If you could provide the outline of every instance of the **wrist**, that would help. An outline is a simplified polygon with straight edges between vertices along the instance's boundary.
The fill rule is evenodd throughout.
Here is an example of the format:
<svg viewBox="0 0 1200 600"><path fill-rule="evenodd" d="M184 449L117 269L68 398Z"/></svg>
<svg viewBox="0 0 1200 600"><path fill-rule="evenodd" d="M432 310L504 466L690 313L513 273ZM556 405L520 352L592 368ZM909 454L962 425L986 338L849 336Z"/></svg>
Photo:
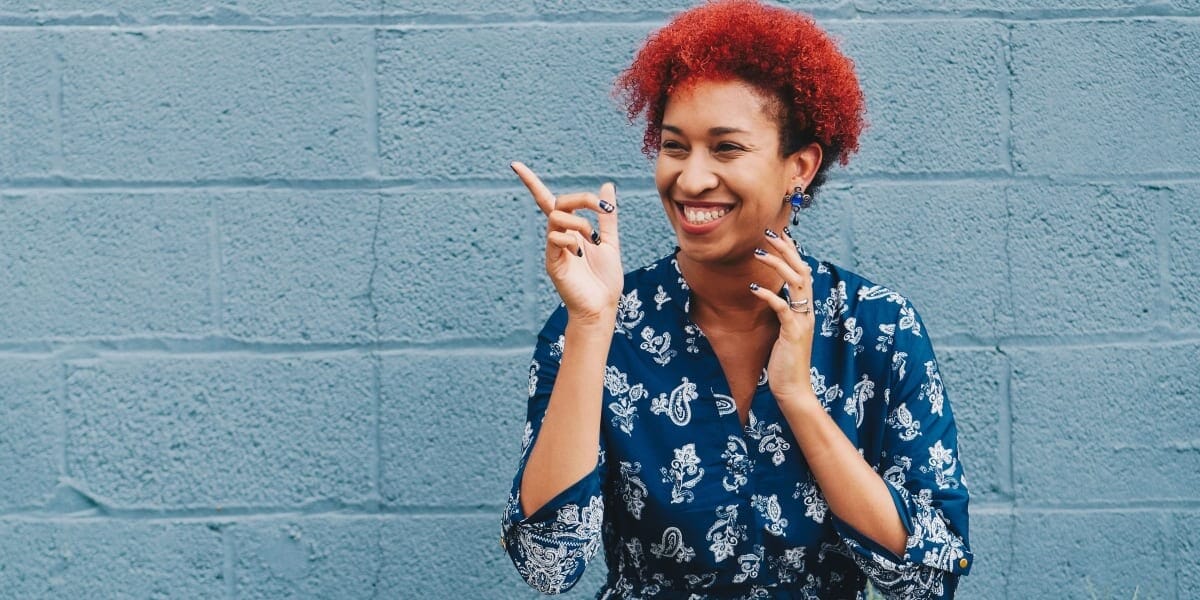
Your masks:
<svg viewBox="0 0 1200 600"><path fill-rule="evenodd" d="M611 336L615 328L616 316L616 310L609 312L575 314L568 312L567 329L576 331L582 334L589 335L603 334L605 336Z"/></svg>
<svg viewBox="0 0 1200 600"><path fill-rule="evenodd" d="M794 414L800 417L817 413L824 413L825 409L813 391L811 389L794 393L776 394L776 400L782 412L786 415Z"/></svg>

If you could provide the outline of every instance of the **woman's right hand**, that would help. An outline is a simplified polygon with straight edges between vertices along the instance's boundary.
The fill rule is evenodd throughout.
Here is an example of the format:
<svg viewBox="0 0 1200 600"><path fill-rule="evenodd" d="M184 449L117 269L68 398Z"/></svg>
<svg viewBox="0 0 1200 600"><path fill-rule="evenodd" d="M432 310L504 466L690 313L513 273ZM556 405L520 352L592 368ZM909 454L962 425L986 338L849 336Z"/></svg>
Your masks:
<svg viewBox="0 0 1200 600"><path fill-rule="evenodd" d="M548 219L545 261L547 272L564 303L572 320L613 320L623 287L624 274L620 254L616 207L615 185L611 183L602 184L599 194L577 193L555 196L527 166L515 161L511 166ZM592 210L598 215L599 231L595 231L587 219L574 213L579 210Z"/></svg>

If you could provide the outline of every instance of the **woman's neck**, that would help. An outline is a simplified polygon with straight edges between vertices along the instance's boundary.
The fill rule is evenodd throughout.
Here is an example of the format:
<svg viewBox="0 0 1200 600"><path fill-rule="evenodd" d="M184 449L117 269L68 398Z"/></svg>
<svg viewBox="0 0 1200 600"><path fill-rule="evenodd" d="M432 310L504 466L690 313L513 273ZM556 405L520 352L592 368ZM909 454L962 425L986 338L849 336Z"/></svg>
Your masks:
<svg viewBox="0 0 1200 600"><path fill-rule="evenodd" d="M778 325L776 315L765 303L750 293L749 284L755 282L768 289L777 290L783 286L783 279L772 269L754 259L725 264L699 263L688 259L681 254L677 257L679 267L691 291L690 313L691 319L702 327L717 328L725 332L751 332Z"/></svg>

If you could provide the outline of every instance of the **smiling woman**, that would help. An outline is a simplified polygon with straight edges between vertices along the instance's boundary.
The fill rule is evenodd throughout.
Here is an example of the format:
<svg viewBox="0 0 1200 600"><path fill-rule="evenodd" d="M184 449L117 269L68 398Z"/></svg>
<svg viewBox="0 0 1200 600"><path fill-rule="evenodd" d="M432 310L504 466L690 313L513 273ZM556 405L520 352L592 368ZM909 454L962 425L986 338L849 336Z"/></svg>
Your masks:
<svg viewBox="0 0 1200 600"><path fill-rule="evenodd" d="M911 303L902 294L803 253L785 224L807 206L834 161L847 162L862 128L863 99L851 63L807 16L751 1L731 0L687 11L652 35L618 83L632 115L646 117L645 151L655 159L655 183L679 245L675 254L623 275L615 188L605 183L597 193L554 194L523 163L512 166L547 217L546 268L563 302L540 333L529 375L529 402L520 461L503 521L503 542L518 571L534 587L549 594L569 589L602 546L611 570L597 598L863 598L867 578L889 598L949 598L973 561L968 542L967 492L957 451L956 426L927 332ZM577 211L597 213L598 231Z"/></svg>

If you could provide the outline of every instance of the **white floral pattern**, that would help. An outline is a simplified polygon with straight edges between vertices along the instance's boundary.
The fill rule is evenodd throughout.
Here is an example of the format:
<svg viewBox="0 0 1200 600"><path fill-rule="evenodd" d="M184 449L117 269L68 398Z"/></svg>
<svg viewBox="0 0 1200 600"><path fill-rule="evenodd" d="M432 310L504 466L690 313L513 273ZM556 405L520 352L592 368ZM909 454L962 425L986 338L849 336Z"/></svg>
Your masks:
<svg viewBox="0 0 1200 600"><path fill-rule="evenodd" d="M671 504L690 502L694 499L693 488L699 483L703 476L705 470L700 466L701 462L697 455L694 443L690 443L674 450L674 458L668 466L661 467L662 481L672 485L671 492Z"/></svg>
<svg viewBox="0 0 1200 600"><path fill-rule="evenodd" d="M688 378L684 377L680 385L675 388L669 395L663 393L653 400L651 406L651 412L655 414L666 414L674 424L681 427L687 425L691 419L691 402L698 398L697 387L694 383L689 382Z"/></svg>
<svg viewBox="0 0 1200 600"><path fill-rule="evenodd" d="M786 459L787 451L791 448L791 444L785 440L782 434L783 428L777 423L767 423L758 419L752 409L748 414L748 422L745 429L746 436L758 442L757 451L768 455L775 466L782 465Z"/></svg>
<svg viewBox="0 0 1200 600"><path fill-rule="evenodd" d="M711 542L709 548L713 555L715 562L719 563L736 555L735 550L741 540L746 539L746 525L738 523L738 509L736 503L716 508L716 519L707 531L706 540Z"/></svg>
<svg viewBox="0 0 1200 600"><path fill-rule="evenodd" d="M773 536L784 536L788 523L788 519L783 514L777 494L772 494L768 496L762 495L751 495L751 506L758 510L764 522L764 529Z"/></svg>
<svg viewBox="0 0 1200 600"><path fill-rule="evenodd" d="M639 462L631 463L622 461L618 464L621 480L621 495L627 510L635 519L640 519L642 511L645 505L645 500L648 494L648 490L644 482L638 477L642 468Z"/></svg>
<svg viewBox="0 0 1200 600"><path fill-rule="evenodd" d="M683 535L680 529L672 526L665 529L662 535L661 542L656 544L651 544L650 553L660 558L674 559L679 563L684 563L689 562L695 557L695 553L693 549L683 544Z"/></svg>
<svg viewBox="0 0 1200 600"><path fill-rule="evenodd" d="M730 492L737 492L742 486L746 484L754 467L754 461L748 457L747 447L743 437L731 435L727 438L726 449L721 456L726 462L727 472L722 481L724 489Z"/></svg>
<svg viewBox="0 0 1200 600"><path fill-rule="evenodd" d="M677 353L676 350L670 348L671 337L670 333L665 332L657 337L653 328L649 327L644 327L641 331L641 337L643 341L639 347L652 355L655 363L666 366Z"/></svg>

